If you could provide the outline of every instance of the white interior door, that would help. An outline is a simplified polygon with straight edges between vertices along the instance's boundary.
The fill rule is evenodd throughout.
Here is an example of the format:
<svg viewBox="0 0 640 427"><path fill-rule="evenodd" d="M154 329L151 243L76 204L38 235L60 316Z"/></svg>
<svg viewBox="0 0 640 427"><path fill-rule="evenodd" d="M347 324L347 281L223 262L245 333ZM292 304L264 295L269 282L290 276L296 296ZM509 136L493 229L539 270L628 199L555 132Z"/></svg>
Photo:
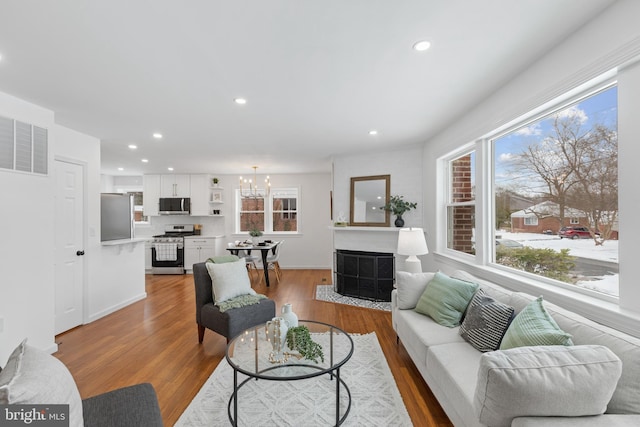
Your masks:
<svg viewBox="0 0 640 427"><path fill-rule="evenodd" d="M55 223L55 335L82 324L83 320L83 313L84 287L83 283L84 273L84 169L82 165L56 160L55 165L56 182Z"/></svg>

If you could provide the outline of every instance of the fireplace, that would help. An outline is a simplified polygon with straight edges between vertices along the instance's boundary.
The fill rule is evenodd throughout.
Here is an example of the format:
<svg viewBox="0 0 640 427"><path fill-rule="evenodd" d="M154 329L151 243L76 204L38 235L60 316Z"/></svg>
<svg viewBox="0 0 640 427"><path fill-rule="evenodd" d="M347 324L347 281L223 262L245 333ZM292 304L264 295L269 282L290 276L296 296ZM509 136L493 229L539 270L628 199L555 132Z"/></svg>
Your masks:
<svg viewBox="0 0 640 427"><path fill-rule="evenodd" d="M365 299L381 301L390 301L394 280L394 265L395 259L393 253L359 251L338 249L335 253L334 269L335 273L335 290L342 295Z"/></svg>

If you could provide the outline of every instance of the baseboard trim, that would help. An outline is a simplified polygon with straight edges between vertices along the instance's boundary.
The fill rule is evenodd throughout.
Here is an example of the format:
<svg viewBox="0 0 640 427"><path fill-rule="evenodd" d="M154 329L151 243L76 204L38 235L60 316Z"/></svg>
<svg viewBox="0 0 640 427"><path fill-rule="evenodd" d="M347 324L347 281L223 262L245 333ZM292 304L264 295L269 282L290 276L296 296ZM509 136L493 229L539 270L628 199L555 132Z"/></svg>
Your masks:
<svg viewBox="0 0 640 427"><path fill-rule="evenodd" d="M118 304L114 305L94 314L88 316L88 317L84 324L92 323L94 321L106 316L119 310L129 305L141 300L145 299L147 296L146 292L133 297Z"/></svg>

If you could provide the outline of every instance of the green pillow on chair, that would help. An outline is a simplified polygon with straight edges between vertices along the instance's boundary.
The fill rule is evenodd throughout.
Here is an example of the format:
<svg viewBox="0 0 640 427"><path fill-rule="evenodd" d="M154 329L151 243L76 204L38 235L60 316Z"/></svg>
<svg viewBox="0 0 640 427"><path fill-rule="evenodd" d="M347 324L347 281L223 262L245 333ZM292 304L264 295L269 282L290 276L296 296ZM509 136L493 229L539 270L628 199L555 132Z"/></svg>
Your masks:
<svg viewBox="0 0 640 427"><path fill-rule="evenodd" d="M427 285L416 306L415 311L429 316L439 324L449 327L459 326L463 315L474 294L478 288L478 284L467 282L452 278L438 271L434 277Z"/></svg>

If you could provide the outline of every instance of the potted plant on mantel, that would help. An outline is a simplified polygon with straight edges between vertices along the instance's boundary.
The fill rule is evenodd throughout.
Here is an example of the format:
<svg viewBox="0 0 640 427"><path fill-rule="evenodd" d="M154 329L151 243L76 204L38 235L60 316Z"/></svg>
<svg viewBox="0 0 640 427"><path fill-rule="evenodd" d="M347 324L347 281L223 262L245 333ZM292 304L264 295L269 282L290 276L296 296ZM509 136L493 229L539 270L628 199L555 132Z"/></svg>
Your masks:
<svg viewBox="0 0 640 427"><path fill-rule="evenodd" d="M404 200L403 196L394 195L390 197L389 202L380 208L389 211L396 215L396 219L394 223L396 227L400 227L404 226L404 221L402 215L406 212L417 207L417 202L409 202Z"/></svg>

